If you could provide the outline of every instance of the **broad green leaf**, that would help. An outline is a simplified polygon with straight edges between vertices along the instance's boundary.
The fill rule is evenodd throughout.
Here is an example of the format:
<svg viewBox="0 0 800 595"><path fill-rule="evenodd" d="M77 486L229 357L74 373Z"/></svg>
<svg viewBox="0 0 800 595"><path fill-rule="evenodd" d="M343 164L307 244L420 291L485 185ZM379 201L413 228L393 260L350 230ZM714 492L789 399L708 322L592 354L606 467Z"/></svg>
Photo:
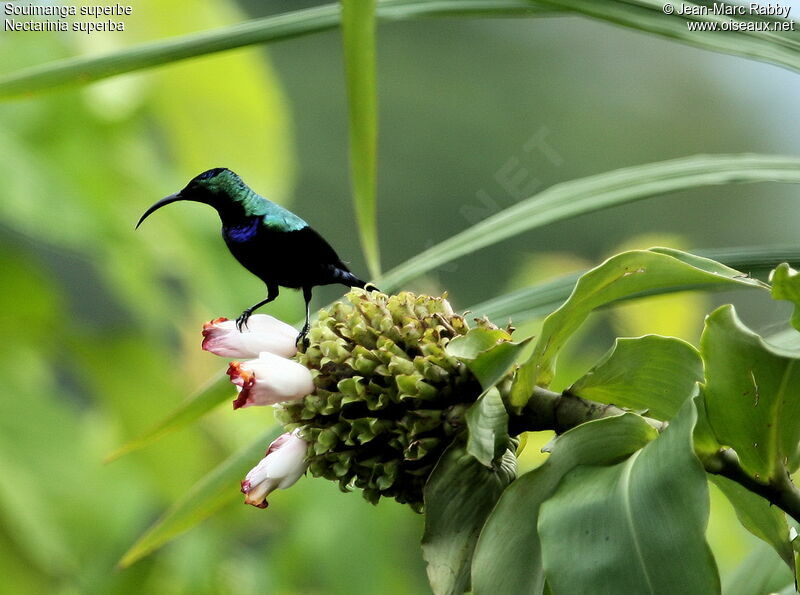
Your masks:
<svg viewBox="0 0 800 595"><path fill-rule="evenodd" d="M656 430L634 413L614 417L609 417L585 423L568 431L556 439L549 457L542 466L520 477L506 489L481 532L472 562L472 575L473 591L476 595L530 593L541 593L545 580L541 563L541 549L537 528L540 505L550 497L565 474L578 465L598 465L615 463L637 451L658 435Z"/></svg>
<svg viewBox="0 0 800 595"><path fill-rule="evenodd" d="M454 338L445 348L449 354L462 360L479 381L483 389L487 390L494 386L508 374L521 352L529 342L530 337L518 342L511 341L511 335L502 329L490 329L480 327L470 330L466 335Z"/></svg>
<svg viewBox="0 0 800 595"><path fill-rule="evenodd" d="M781 263L772 273L770 277L770 281L772 285L772 295L773 299L791 301L794 305L794 312L791 321L793 326L800 331L800 274L786 263Z"/></svg>
<svg viewBox="0 0 800 595"><path fill-rule="evenodd" d="M702 461L714 455L720 450L721 446L717 440L709 423L706 409L705 396L702 384L698 383L695 388L696 394L693 399L697 413L697 420L694 430L693 438L695 453Z"/></svg>
<svg viewBox="0 0 800 595"><path fill-rule="evenodd" d="M479 381L484 391L466 413L466 417L468 428L467 451L484 465L488 467L506 448L508 441L508 415L501 395L495 387L502 379L506 378L529 339L519 342L510 341L512 335L501 329L493 329L477 327L465 335L455 338L445 347L449 354L462 360Z"/></svg>
<svg viewBox="0 0 800 595"><path fill-rule="evenodd" d="M715 562L705 537L709 509L708 490L704 469L693 452L691 436L696 418L693 402L687 401L670 425L659 437L621 463L608 467L585 466L572 470L561 483L553 496L542 505L538 525L542 547L543 563L548 582L555 593L719 593L720 585Z"/></svg>
<svg viewBox="0 0 800 595"><path fill-rule="evenodd" d="M208 383L187 399L165 418L148 432L128 442L107 457L105 462L110 462L126 454L142 449L170 433L186 426L195 421L216 407L223 401L231 397L234 392L227 376L218 375L208 381Z"/></svg>
<svg viewBox="0 0 800 595"><path fill-rule="evenodd" d="M736 450L744 470L763 482L784 477L787 469L793 473L800 464L800 359L797 354L768 345L762 338L743 325L736 315L734 306L728 305L719 308L706 318L706 325L701 340L701 351L706 371L705 397L708 420L719 442Z"/></svg>
<svg viewBox="0 0 800 595"><path fill-rule="evenodd" d="M423 555L428 565L427 570L430 584L436 595L460 595L469 588L471 558L478 535L487 517L505 488L515 477L516 460L513 451L508 451L498 460L493 468L486 468L467 452L463 444L454 443L445 452L433 471L424 489L425 515L425 529L422 541Z"/></svg>
<svg viewBox="0 0 800 595"><path fill-rule="evenodd" d="M578 279L588 271L584 271L549 280L502 295L494 297L481 303L470 306L468 310L479 316L485 316L494 321L501 321L509 319L516 323L522 322L545 315L553 311L567 299ZM767 272L784 261L800 268L800 251L790 246L752 246L709 250L695 250L695 254L723 263L727 266L756 276ZM636 297L665 294L677 291L704 289L711 290L706 283L681 287L657 289ZM623 298L619 301L624 301L632 298Z"/></svg>
<svg viewBox="0 0 800 595"><path fill-rule="evenodd" d="M676 338L649 335L637 338L618 338L613 348L591 370L568 389L569 393L587 399L628 408L637 411L645 411L647 415L663 420L669 420L676 414L682 405L693 393L696 383L703 380L702 362L696 349L688 343Z"/></svg>
<svg viewBox="0 0 800 595"><path fill-rule="evenodd" d="M626 1L549 0L534 3L527 0L444 0L435 2L415 0L387 0L377 5L377 16L382 20L398 20L434 16L470 15L492 17L579 14L663 36L706 49L765 61L800 71L800 45L795 31L782 33L746 30L693 32L688 30L687 21L720 20L743 21L747 18L684 16L663 14L663 4L654 0ZM18 96L60 85L83 83L206 54L262 43L280 40L330 29L339 23L338 4L327 5L290 12L219 29L136 46L97 58L74 58L24 70L0 80L0 97Z"/></svg>
<svg viewBox="0 0 800 595"><path fill-rule="evenodd" d="M506 450L509 438L508 431L508 414L499 391L493 387L486 390L467 411L466 418L468 429L468 435L466 451L486 467L491 467L494 460Z"/></svg>
<svg viewBox="0 0 800 595"><path fill-rule="evenodd" d="M740 522L750 532L771 546L786 563L793 572L795 568L794 552L789 539L789 526L784 512L761 497L748 490L739 484L721 475L709 474L709 478L725 495L732 505Z"/></svg>
<svg viewBox="0 0 800 595"><path fill-rule="evenodd" d="M466 361L476 359L478 355L491 349L511 339L511 335L503 329L491 329L483 327L476 327L465 334L454 338L447 345L446 350L450 355Z"/></svg>
<svg viewBox="0 0 800 595"><path fill-rule="evenodd" d="M734 183L769 181L799 183L800 179L800 158L746 155L703 155L625 168L558 184L492 216L419 254L390 271L379 280L379 286L386 291L404 286L410 280L450 261L524 232L579 215L645 198L697 187Z"/></svg>
<svg viewBox="0 0 800 595"><path fill-rule="evenodd" d="M283 431L277 426L270 429L257 438L254 442L235 453L186 491L185 495L179 500L139 538L120 560L119 565L124 568L129 566L208 517L239 494L237 487L248 470L254 466L262 458L267 445L271 442Z"/></svg>
<svg viewBox="0 0 800 595"><path fill-rule="evenodd" d="M380 275L380 257L377 230L377 150L378 128L376 74L375 0L342 0L341 23L343 40L348 101L349 125L349 146L351 181L353 197L361 241L370 274L374 279Z"/></svg>
<svg viewBox="0 0 800 595"><path fill-rule="evenodd" d="M523 406L535 385L547 386L553 377L557 354L574 331L578 329L592 311L614 301L657 289L705 283L710 286L715 286L767 288L764 284L714 261L664 248L655 248L650 250L636 250L622 253L609 259L580 278L567 302L545 319L542 330L530 359L520 367L512 391L511 401L513 406Z"/></svg>

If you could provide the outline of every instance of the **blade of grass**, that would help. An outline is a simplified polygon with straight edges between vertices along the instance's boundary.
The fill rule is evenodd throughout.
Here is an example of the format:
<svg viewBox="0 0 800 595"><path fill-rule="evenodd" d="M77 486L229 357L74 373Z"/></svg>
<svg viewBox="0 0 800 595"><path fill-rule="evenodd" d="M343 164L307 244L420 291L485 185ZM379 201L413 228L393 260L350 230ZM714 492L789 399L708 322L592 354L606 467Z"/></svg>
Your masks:
<svg viewBox="0 0 800 595"><path fill-rule="evenodd" d="M234 388L225 374L220 373L214 376L159 423L147 432L125 444L106 457L105 462L109 463L120 457L148 446L168 434L186 426L203 416L224 401L231 398L235 393Z"/></svg>
<svg viewBox="0 0 800 595"><path fill-rule="evenodd" d="M119 563L120 568L126 568L211 515L224 505L232 501L240 493L235 488L248 470L260 460L268 444L274 440L283 430L278 426L274 426L260 436L255 441L232 455L194 485L141 536L122 557Z"/></svg>
<svg viewBox="0 0 800 595"><path fill-rule="evenodd" d="M800 183L800 157L754 155L702 155L624 168L555 185L506 209L420 253L387 273L377 283L385 291L393 291L415 278L443 264L524 232L572 217L654 196L692 188L733 183L777 182Z"/></svg>
<svg viewBox="0 0 800 595"><path fill-rule="evenodd" d="M749 31L745 28L712 31L690 30L686 22L741 23L751 22L784 23L787 20L763 15L729 15L703 14L692 14L691 7L709 8L708 3L680 1L671 4L676 7L682 4L685 8L680 15L677 11L668 15L664 13L665 0L539 0L540 4L557 9L574 11L590 17L668 37L698 47L774 63L797 71L800 54L800 32L791 31L781 32L753 30ZM716 4L730 6L735 4L722 2Z"/></svg>
<svg viewBox="0 0 800 595"><path fill-rule="evenodd" d="M0 78L0 99L20 97L63 85L84 84L110 77L191 58L253 45L283 40L332 29L340 24L340 7L337 2L252 20L212 30L199 32L146 43L99 56L87 56L65 59L23 69ZM537 7L522 0L487 0L424 2L413 0L379 5L377 11L378 18L393 20L445 15L526 16L537 11Z"/></svg>
<svg viewBox="0 0 800 595"><path fill-rule="evenodd" d="M342 0L341 26L343 39L349 115L349 155L352 192L361 243L371 277L376 279L380 274L380 257L377 230L377 144L378 132L377 109L376 72L375 0Z"/></svg>
<svg viewBox="0 0 800 595"><path fill-rule="evenodd" d="M389 0L378 3L376 13L378 20L403 20L427 17L454 16L506 17L511 16L548 16L578 14L663 36L705 49L760 60L800 72L800 33L794 31L781 33L761 31L714 31L689 32L686 22L708 20L741 22L747 19L724 17L698 17L686 15L664 15L661 1L583 0L553 0L534 2L523 0ZM340 15L338 4L329 4L254 20L213 30L142 44L98 57L77 57L28 68L0 78L0 99L22 96L65 84L80 84L197 56L314 33L338 26Z"/></svg>
<svg viewBox="0 0 800 595"><path fill-rule="evenodd" d="M578 278L587 271L581 271L566 275L496 297L472 306L468 310L476 316L486 316L498 323L511 318L516 324L548 314L561 305L570 294ZM800 266L800 248L787 246L755 246L692 251L696 254L718 261L730 267L758 277L766 277L769 271L782 262L787 262L793 266ZM705 286L695 285L673 288L667 292L661 291L635 296L630 299L679 291L709 289Z"/></svg>

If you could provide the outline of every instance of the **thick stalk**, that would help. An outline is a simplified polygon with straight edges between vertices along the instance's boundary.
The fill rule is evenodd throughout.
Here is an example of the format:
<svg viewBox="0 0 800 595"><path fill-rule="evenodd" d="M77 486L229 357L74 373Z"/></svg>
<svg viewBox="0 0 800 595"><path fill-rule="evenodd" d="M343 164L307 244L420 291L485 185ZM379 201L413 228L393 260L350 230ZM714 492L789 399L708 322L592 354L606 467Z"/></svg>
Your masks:
<svg viewBox="0 0 800 595"><path fill-rule="evenodd" d="M615 406L592 401L566 393L558 393L537 387L533 391L532 397L518 415L511 414L509 428L512 435L527 431L552 430L559 434L588 421L624 413L623 409ZM738 483L750 491L759 495L800 522L800 491L792 482L788 475L764 484L745 472L734 450L724 448L710 456L706 455L699 457L707 472L723 476ZM667 426L666 422L643 416L648 423L659 431L663 431Z"/></svg>

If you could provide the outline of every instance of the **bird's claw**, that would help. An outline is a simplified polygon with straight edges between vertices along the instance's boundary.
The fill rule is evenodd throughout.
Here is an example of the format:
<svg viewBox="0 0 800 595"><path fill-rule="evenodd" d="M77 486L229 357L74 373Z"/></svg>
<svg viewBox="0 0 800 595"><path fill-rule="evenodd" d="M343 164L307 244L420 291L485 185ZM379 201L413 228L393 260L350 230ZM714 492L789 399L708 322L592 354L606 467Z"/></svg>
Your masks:
<svg viewBox="0 0 800 595"><path fill-rule="evenodd" d="M304 327L297 336L296 341L296 346L302 346L303 351L307 350L309 344L309 340L307 336L308 332L308 327Z"/></svg>
<svg viewBox="0 0 800 595"><path fill-rule="evenodd" d="M235 324L237 329L241 334L244 328L247 328L247 324L248 320L252 313L252 310L245 310L236 320Z"/></svg>

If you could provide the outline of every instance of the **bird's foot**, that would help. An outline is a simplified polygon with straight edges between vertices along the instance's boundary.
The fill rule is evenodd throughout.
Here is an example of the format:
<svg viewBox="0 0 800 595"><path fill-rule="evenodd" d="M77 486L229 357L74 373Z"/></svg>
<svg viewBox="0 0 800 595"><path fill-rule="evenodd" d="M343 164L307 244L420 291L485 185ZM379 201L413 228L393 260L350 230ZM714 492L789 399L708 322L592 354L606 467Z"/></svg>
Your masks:
<svg viewBox="0 0 800 595"><path fill-rule="evenodd" d="M302 346L302 350L305 352L309 345L309 340L307 336L309 330L309 326L305 325L298 335L296 339L296 344L298 347Z"/></svg>
<svg viewBox="0 0 800 595"><path fill-rule="evenodd" d="M252 314L252 309L245 309L242 313L236 320L236 327L239 332L243 332L243 329L247 327L248 320Z"/></svg>

